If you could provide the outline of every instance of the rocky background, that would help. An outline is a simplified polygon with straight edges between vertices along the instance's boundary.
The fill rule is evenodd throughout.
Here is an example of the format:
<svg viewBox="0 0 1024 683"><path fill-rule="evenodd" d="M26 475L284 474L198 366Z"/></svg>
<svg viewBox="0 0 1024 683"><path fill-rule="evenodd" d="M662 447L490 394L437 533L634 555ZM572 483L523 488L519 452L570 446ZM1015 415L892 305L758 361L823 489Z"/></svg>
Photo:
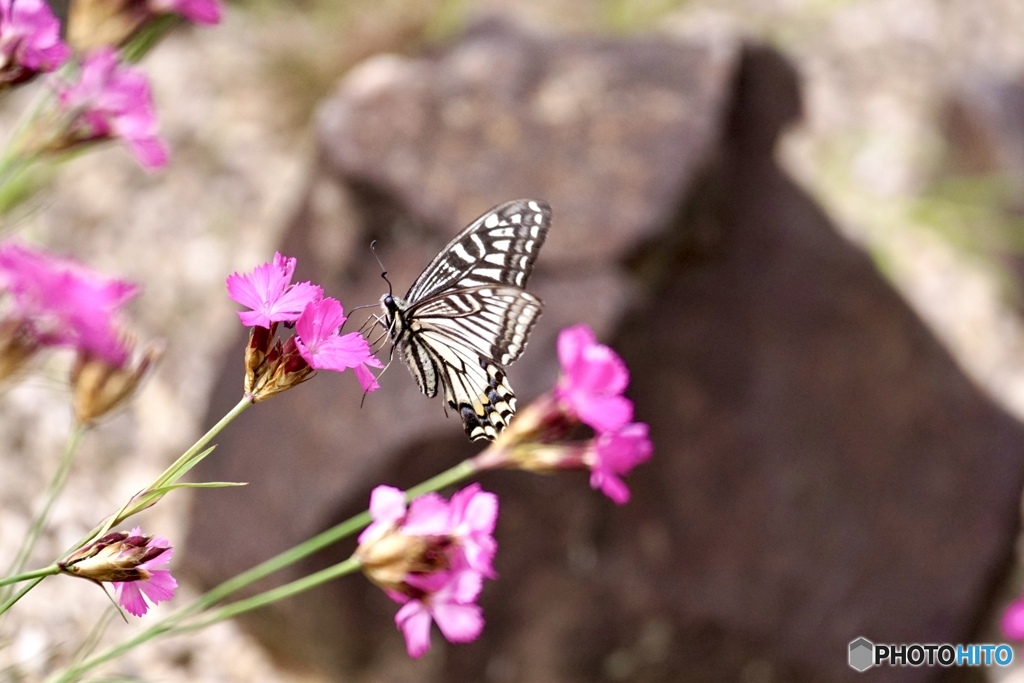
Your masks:
<svg viewBox="0 0 1024 683"><path fill-rule="evenodd" d="M460 225L491 205L514 196L540 196L555 206L555 224L531 286L548 303L528 353L509 375L524 400L544 389L554 378L553 335L563 325L585 319L623 353L635 374L631 394L656 443L655 459L633 476L634 502L620 509L587 490L584 477L505 474L483 482L502 496L500 579L484 593L489 628L474 646L440 647L419 664L406 660L388 600L354 577L231 626L138 650L117 671L154 680L846 680L845 644L860 634L881 642L993 642L999 606L1018 591L1013 564L1021 491L1024 397L1019 310L1020 212L1024 202L1024 6L1015 0L632 2L333 3L237 4L222 27L178 33L146 60L175 159L168 171L147 176L117 147L82 157L64 167L54 187L7 227L145 285L133 312L141 331L168 339L168 356L130 410L108 422L88 441L38 556L43 563L177 455L240 391L240 330L223 289L223 276L263 261L279 246L350 306L379 298L379 268L364 247L375 237L399 291ZM246 414L226 435L201 477L250 481L248 489L168 498L142 522L182 542L176 561L189 590L198 590L361 509L374 483L411 484L475 451L397 365L362 410L352 377L318 379ZM58 457L67 426L61 365L57 362L1 398L0 548L15 547ZM57 579L44 582L3 625L0 664L12 680L31 680L70 653L107 603L99 592ZM945 671L916 669L872 672L875 679L935 680ZM113 621L106 636L113 641L137 627ZM344 557L348 546L304 569Z"/></svg>

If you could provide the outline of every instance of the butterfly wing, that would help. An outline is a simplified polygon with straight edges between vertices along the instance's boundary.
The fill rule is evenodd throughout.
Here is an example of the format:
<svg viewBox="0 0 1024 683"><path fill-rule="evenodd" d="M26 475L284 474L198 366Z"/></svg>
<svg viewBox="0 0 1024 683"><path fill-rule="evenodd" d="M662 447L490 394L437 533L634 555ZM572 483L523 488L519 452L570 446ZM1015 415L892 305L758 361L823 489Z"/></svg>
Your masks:
<svg viewBox="0 0 1024 683"><path fill-rule="evenodd" d="M490 285L501 285L521 288L525 286L540 248L545 240L551 218L551 209L547 203L539 200L521 199L501 204L482 215L455 237L427 266L411 287L405 299L409 306L451 289Z"/></svg>
<svg viewBox="0 0 1024 683"><path fill-rule="evenodd" d="M515 410L515 396L507 381L503 367L517 359L524 350L529 334L540 314L542 303L537 297L515 287L486 285L454 289L418 302L404 311L405 325L397 341L401 353L424 394L433 398L441 385L448 405L461 416L465 431L471 440L495 438L507 425Z"/></svg>

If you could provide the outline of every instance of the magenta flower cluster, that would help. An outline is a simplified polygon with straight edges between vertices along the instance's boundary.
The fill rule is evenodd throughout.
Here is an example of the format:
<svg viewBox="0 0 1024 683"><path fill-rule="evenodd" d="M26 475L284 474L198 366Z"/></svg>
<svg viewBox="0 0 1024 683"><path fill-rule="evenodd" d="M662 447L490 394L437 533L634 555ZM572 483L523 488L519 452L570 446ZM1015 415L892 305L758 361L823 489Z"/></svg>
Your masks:
<svg viewBox="0 0 1024 683"><path fill-rule="evenodd" d="M70 48L60 39L60 23L44 0L0 0L0 82L10 84L24 81L38 73L52 71L64 64L71 55Z"/></svg>
<svg viewBox="0 0 1024 683"><path fill-rule="evenodd" d="M119 317L121 308L139 292L137 286L126 281L101 275L76 262L26 247L14 242L0 243L0 295L4 295L4 321L17 326L39 345L75 348L82 355L99 358L114 366L123 365L129 353Z"/></svg>
<svg viewBox="0 0 1024 683"><path fill-rule="evenodd" d="M294 323L295 334L285 347L292 345L311 369L340 372L352 368L364 391L372 391L380 387L369 367L381 367L381 363L374 357L367 341L357 332L342 335L339 331L347 320L340 302L330 297L324 297L322 288L309 282L292 283L297 260L276 253L272 262L263 264L248 273L235 273L227 278L227 288L231 299L251 310L238 312L242 323L247 326L275 329L278 323Z"/></svg>
<svg viewBox="0 0 1024 683"><path fill-rule="evenodd" d="M54 139L30 152L57 151L92 142L114 139L122 140L141 165L148 169L164 167L168 159L167 145L159 136L156 112L148 79L141 71L124 63L119 52L112 47L102 47L78 59L78 67L69 74L51 81L62 117ZM73 50L60 39L60 23L44 0L0 0L0 87L20 84L43 72L53 71L68 62ZM129 13L143 11L137 28L159 14L177 14L194 23L214 24L220 21L222 13L220 0L148 0L139 7L124 6L123 11Z"/></svg>
<svg viewBox="0 0 1024 683"><path fill-rule="evenodd" d="M85 58L76 81L56 84L60 107L74 115L68 131L76 143L120 138L143 167L151 169L162 167L168 162L167 146L159 136L156 113L148 80L142 72L121 62L117 52L110 48L102 48Z"/></svg>
<svg viewBox="0 0 1024 683"><path fill-rule="evenodd" d="M408 655L418 658L430 648L430 622L435 623L448 641L459 643L474 640L482 631L484 624L482 611L477 602L485 578L495 578L493 560L497 547L493 534L498 512L498 497L473 484L455 493L449 502L434 492L417 498L406 507L404 494L400 490L380 485L371 494L370 512L374 521L359 535L360 552L371 562L375 556L399 546L408 548L401 561L411 564L398 580L384 585L387 596L402 605L394 620L405 637Z"/></svg>
<svg viewBox="0 0 1024 683"><path fill-rule="evenodd" d="M646 424L633 422L633 404L623 394L629 383L629 373L623 360L608 346L598 343L592 330L584 324L561 330L558 340L558 353L562 373L555 388L555 397L564 410L593 429L595 436L584 456L584 461L591 471L591 487L600 490L619 505L628 502L630 493L622 477L638 465L649 459L653 449Z"/></svg>

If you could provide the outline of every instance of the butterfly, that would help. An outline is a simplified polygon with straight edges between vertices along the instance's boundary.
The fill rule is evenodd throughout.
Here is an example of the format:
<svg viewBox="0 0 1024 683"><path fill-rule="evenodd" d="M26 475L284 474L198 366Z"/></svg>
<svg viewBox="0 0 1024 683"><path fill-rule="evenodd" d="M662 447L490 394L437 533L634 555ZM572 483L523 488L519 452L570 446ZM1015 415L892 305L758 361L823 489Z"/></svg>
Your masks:
<svg viewBox="0 0 1024 683"><path fill-rule="evenodd" d="M392 343L392 353L397 350L425 395L433 398L441 387L448 406L461 417L466 435L472 440L493 440L508 424L515 411L516 399L505 374L505 367L520 357L543 306L542 301L524 289L550 225L551 210L546 202L524 198L500 204L479 217L448 243L419 275L403 299L390 293L381 296L383 319Z"/></svg>

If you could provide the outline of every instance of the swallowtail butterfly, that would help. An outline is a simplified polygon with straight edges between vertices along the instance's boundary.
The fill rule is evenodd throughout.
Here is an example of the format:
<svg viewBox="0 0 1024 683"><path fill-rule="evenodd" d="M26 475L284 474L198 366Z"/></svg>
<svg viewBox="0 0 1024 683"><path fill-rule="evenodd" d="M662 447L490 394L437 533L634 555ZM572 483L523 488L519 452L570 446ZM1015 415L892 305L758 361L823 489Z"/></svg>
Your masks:
<svg viewBox="0 0 1024 683"><path fill-rule="evenodd" d="M419 276L403 299L388 293L381 298L384 320L393 344L426 396L435 397L440 386L449 407L460 415L466 433L471 440L492 440L505 428L515 411L516 398L505 376L505 367L520 357L542 308L541 300L524 289L550 225L551 209L545 202L537 200L515 200L497 206L475 220L442 249Z"/></svg>

